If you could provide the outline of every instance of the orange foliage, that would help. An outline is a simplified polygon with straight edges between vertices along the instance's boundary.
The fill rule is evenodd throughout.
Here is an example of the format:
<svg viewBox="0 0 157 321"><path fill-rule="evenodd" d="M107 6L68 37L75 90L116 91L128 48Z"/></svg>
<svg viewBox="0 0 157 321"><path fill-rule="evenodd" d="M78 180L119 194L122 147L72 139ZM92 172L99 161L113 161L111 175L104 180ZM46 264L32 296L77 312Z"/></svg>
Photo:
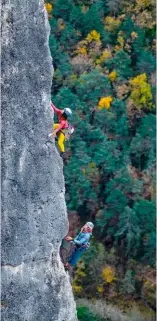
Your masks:
<svg viewBox="0 0 157 321"><path fill-rule="evenodd" d="M98 109L105 109L103 108L108 109L111 107L111 103L113 100L114 99L110 96L106 96L108 97L102 97L99 101L98 105Z"/></svg>
<svg viewBox="0 0 157 321"><path fill-rule="evenodd" d="M53 9L53 7L51 3L46 3L45 6L48 13L51 13Z"/></svg>

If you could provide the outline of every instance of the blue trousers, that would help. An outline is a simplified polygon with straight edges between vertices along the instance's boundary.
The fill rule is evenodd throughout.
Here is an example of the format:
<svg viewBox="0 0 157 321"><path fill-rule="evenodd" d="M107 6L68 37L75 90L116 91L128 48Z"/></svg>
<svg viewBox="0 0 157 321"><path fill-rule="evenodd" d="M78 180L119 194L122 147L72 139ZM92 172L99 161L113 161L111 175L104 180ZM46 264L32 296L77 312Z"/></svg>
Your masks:
<svg viewBox="0 0 157 321"><path fill-rule="evenodd" d="M70 261L68 261L71 266L75 266L84 252L86 251L86 248L82 248L78 249L76 247L69 260Z"/></svg>

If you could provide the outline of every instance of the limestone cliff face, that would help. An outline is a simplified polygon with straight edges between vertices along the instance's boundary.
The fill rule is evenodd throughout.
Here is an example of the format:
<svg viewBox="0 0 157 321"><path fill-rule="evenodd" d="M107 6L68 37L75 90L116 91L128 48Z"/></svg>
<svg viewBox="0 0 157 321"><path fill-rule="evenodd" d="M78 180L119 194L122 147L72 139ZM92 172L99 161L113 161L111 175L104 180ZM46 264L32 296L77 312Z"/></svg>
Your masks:
<svg viewBox="0 0 157 321"><path fill-rule="evenodd" d="M68 227L64 190L63 166L62 161L55 148L54 142L47 142L47 136L51 130L53 115L50 109L50 92L53 69L48 45L49 27L45 10L43 0L2 0L2 223L2 321L76 321L75 304L69 280L60 261L59 254L59 248L62 238L67 233Z"/></svg>

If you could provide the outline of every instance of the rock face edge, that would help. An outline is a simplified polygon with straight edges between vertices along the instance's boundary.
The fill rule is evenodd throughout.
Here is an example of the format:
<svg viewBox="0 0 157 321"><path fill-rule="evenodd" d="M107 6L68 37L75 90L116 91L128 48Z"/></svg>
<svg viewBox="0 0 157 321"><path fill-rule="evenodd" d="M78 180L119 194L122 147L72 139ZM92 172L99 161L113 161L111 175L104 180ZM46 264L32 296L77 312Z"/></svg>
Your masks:
<svg viewBox="0 0 157 321"><path fill-rule="evenodd" d="M27 321L73 321L77 320L75 304L68 276L65 272L59 256L59 249L62 239L68 231L68 224L65 200L65 192L62 161L56 149L53 141L48 141L48 135L51 130L53 115L50 109L50 97L53 68L48 44L49 26L43 0L28 1L10 0L2 0L2 133L1 137L2 147L2 165L1 169L2 181L2 217L1 221L2 229L2 296L2 306L1 319L7 321Z"/></svg>

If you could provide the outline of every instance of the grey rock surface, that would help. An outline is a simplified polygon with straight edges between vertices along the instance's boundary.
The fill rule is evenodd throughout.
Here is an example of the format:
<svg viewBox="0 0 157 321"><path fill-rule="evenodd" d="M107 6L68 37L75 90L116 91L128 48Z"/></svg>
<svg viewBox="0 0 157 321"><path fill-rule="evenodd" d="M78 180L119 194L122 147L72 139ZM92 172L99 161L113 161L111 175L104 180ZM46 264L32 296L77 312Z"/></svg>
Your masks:
<svg viewBox="0 0 157 321"><path fill-rule="evenodd" d="M77 321L75 304L68 276L65 272L59 256L59 249L61 241L68 231L68 223L64 193L65 193L62 161L56 149L53 141L49 142L47 137L50 132L53 121L53 114L50 108L50 97L52 73L53 73L52 62L48 46L49 26L43 0L2 0L2 132L1 136L2 146L2 167L1 171L2 179L2 253L1 257L2 267L2 321Z"/></svg>

